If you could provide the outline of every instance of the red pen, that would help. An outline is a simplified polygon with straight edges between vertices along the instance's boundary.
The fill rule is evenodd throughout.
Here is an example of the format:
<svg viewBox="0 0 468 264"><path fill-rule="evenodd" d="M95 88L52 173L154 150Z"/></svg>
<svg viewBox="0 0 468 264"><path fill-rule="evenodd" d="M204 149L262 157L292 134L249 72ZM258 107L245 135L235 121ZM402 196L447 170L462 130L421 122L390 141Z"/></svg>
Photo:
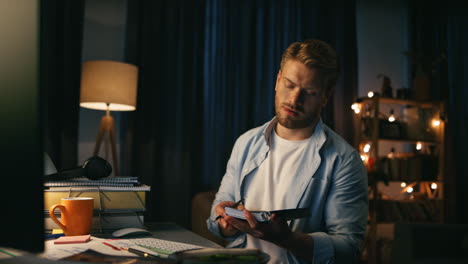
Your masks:
<svg viewBox="0 0 468 264"><path fill-rule="evenodd" d="M105 242L102 242L103 244L108 246L114 249L115 250L120 251L121 249L115 246Z"/></svg>

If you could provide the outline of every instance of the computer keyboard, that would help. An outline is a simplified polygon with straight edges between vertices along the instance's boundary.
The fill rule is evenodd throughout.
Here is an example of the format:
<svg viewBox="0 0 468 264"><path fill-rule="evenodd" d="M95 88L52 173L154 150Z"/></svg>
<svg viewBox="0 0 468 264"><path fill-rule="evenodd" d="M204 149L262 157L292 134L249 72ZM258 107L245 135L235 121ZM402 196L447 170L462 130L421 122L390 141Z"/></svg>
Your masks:
<svg viewBox="0 0 468 264"><path fill-rule="evenodd" d="M204 247L195 245L177 242L165 240L154 238L137 238L133 239L129 239L129 241L141 247L146 248L155 252L162 254L169 255L177 252L194 249L199 249Z"/></svg>

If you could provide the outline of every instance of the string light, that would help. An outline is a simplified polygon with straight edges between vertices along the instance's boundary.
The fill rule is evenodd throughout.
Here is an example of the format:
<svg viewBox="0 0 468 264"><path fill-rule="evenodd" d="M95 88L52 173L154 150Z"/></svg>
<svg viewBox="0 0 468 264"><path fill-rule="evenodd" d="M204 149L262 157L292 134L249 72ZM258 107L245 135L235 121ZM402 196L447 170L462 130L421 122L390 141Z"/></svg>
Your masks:
<svg viewBox="0 0 468 264"><path fill-rule="evenodd" d="M403 188L406 187L406 183L405 182L401 182L400 186Z"/></svg>
<svg viewBox="0 0 468 264"><path fill-rule="evenodd" d="M369 92L368 92L367 96L368 94L368 98L372 98L374 95L375 94L371 91Z"/></svg>
<svg viewBox="0 0 468 264"><path fill-rule="evenodd" d="M367 153L369 152L371 147L370 144L366 144L363 149L364 152Z"/></svg>
<svg viewBox="0 0 468 264"><path fill-rule="evenodd" d="M431 189L435 190L435 188L436 190L438 186L437 185L434 181L431 185Z"/></svg>
<svg viewBox="0 0 468 264"><path fill-rule="evenodd" d="M433 119L432 121L432 125L433 127L437 127L440 126L441 121L438 119Z"/></svg>
<svg viewBox="0 0 468 264"><path fill-rule="evenodd" d="M390 122L394 122L396 118L395 118L394 114L394 110L392 108L390 111L390 116L388 118L389 123Z"/></svg>
<svg viewBox="0 0 468 264"><path fill-rule="evenodd" d="M358 103L354 103L351 105L351 109L356 113L354 114L359 114L361 110L360 108L360 104Z"/></svg>
<svg viewBox="0 0 468 264"><path fill-rule="evenodd" d="M367 157L366 155L361 154L360 156L362 161L365 161Z"/></svg>
<svg viewBox="0 0 468 264"><path fill-rule="evenodd" d="M422 148L422 143L421 142L417 142L416 146L416 150L421 150Z"/></svg>
<svg viewBox="0 0 468 264"><path fill-rule="evenodd" d="M407 192L408 193L412 193L414 189L412 187L408 187Z"/></svg>

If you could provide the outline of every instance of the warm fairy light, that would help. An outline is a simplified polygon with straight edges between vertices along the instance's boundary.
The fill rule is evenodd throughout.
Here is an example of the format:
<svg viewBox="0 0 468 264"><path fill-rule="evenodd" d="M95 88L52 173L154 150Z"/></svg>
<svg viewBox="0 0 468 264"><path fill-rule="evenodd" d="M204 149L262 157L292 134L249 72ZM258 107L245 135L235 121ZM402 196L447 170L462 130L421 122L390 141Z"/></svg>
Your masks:
<svg viewBox="0 0 468 264"><path fill-rule="evenodd" d="M375 95L374 94L371 90L370 92L367 93L369 94L367 94L369 98L371 98Z"/></svg>
<svg viewBox="0 0 468 264"><path fill-rule="evenodd" d="M407 193L412 193L414 189L411 187L410 186L407 190Z"/></svg>
<svg viewBox="0 0 468 264"><path fill-rule="evenodd" d="M437 185L434 181L431 185L431 189L435 190L435 188L436 190L438 186Z"/></svg>
<svg viewBox="0 0 468 264"><path fill-rule="evenodd" d="M360 108L360 104L356 103L354 103L351 105L351 109L356 113L354 114L359 114L361 110Z"/></svg>
<svg viewBox="0 0 468 264"><path fill-rule="evenodd" d="M395 121L394 110L392 110L394 109L390 110L390 116L388 118L389 123L390 122L394 122Z"/></svg>
<svg viewBox="0 0 468 264"><path fill-rule="evenodd" d="M405 182L401 182L400 186L403 188L406 187L406 183Z"/></svg>
<svg viewBox="0 0 468 264"><path fill-rule="evenodd" d="M371 147L370 144L366 144L363 149L364 152L367 153L369 152Z"/></svg>
<svg viewBox="0 0 468 264"><path fill-rule="evenodd" d="M366 160L366 155L360 155L360 156L363 162L364 161Z"/></svg>
<svg viewBox="0 0 468 264"><path fill-rule="evenodd" d="M432 121L432 125L433 127L437 127L440 126L441 121L438 119L433 119Z"/></svg>
<svg viewBox="0 0 468 264"><path fill-rule="evenodd" d="M417 142L416 146L416 150L421 150L422 148L422 143L418 142Z"/></svg>

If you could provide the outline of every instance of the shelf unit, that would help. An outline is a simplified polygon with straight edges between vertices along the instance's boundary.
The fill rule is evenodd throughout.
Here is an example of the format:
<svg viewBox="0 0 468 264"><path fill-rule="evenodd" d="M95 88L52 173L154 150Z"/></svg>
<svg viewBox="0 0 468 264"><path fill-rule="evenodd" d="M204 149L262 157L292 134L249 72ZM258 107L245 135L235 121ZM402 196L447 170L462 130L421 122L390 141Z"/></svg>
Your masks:
<svg viewBox="0 0 468 264"><path fill-rule="evenodd" d="M367 263L378 263L377 232L378 223L413 222L441 222L443 218L437 219L434 215L443 216L443 191L444 166L443 162L444 138L444 118L445 112L443 102L426 102L382 97L377 94L370 98L359 98L352 107L357 115L356 133L357 137L355 144L360 153L368 172L369 182L369 220L366 244L367 258ZM382 182L389 183L402 182L402 187L398 190L401 197L397 199L389 199L382 194L381 189ZM383 209L403 213L412 214L396 217L382 217ZM428 216L425 220L419 215L412 213L411 206L416 206L415 209L421 209ZM385 147L392 151L383 153ZM391 122L389 118L393 115L395 119ZM435 169L436 173L430 169ZM399 150L395 151L396 146Z"/></svg>

